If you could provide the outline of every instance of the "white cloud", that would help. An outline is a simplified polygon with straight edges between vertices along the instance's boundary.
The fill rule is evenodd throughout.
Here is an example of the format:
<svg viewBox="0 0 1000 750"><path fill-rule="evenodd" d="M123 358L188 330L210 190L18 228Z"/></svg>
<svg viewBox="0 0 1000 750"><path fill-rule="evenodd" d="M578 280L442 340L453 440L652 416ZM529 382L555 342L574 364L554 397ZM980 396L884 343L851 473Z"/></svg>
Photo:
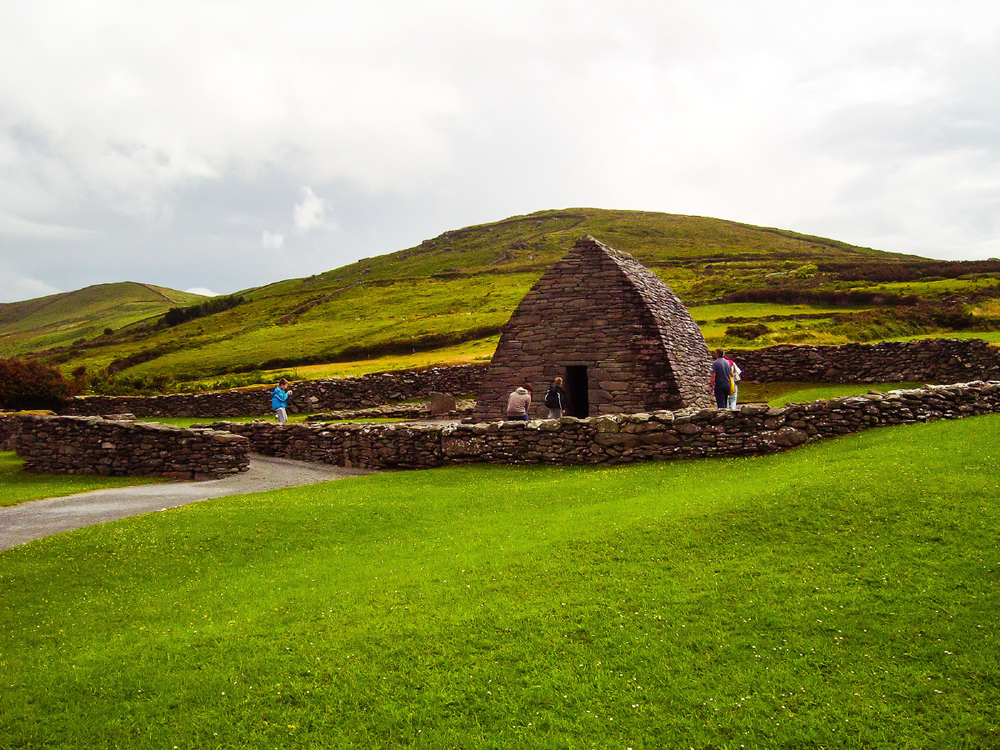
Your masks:
<svg viewBox="0 0 1000 750"><path fill-rule="evenodd" d="M337 229L336 224L328 214L328 208L326 202L314 193L313 189L307 186L301 188L301 202L295 206L293 214L294 224L296 231L301 233L316 229Z"/></svg>
<svg viewBox="0 0 1000 750"><path fill-rule="evenodd" d="M447 0L418 3L297 0L291 8L257 0L152 4L112 0L5 3L0 33L0 262L17 259L15 276L66 288L128 276L179 289L203 284L228 291L276 280L276 274L309 275L370 255L398 250L446 230L537 210L581 205L698 214L792 229L885 249L957 257L996 251L1000 169L1000 3L983 0L842 0L836 3L645 0L512 0L501 7ZM294 231L296 256L277 272L265 260ZM252 227L276 227L257 243ZM288 194L299 192L289 227Z"/></svg>
<svg viewBox="0 0 1000 750"><path fill-rule="evenodd" d="M60 293L61 290L37 279L29 278L14 278L12 282L0 285L0 302L13 302L47 296Z"/></svg>
<svg viewBox="0 0 1000 750"><path fill-rule="evenodd" d="M213 291L207 288L203 287L196 287L183 290L188 293L195 294L210 297L219 296L219 293Z"/></svg>
<svg viewBox="0 0 1000 750"><path fill-rule="evenodd" d="M284 243L284 236L281 234L271 233L266 230L264 230L262 234L262 248L269 250L278 249L282 247Z"/></svg>
<svg viewBox="0 0 1000 750"><path fill-rule="evenodd" d="M87 237L94 234L87 230L55 224L34 221L4 212L0 212L0 236L18 237L36 240L49 240L73 242Z"/></svg>

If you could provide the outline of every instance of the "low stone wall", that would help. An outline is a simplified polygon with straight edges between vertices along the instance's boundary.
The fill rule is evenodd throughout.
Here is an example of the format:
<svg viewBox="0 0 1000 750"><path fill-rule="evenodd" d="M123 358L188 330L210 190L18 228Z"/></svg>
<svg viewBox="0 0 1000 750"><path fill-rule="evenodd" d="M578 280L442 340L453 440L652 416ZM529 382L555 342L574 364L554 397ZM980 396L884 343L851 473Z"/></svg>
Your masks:
<svg viewBox="0 0 1000 750"><path fill-rule="evenodd" d="M925 339L912 341L832 346L777 346L759 350L734 350L729 354L740 365L746 381L767 382L795 380L819 382L912 382L951 383L1000 378L1000 349L978 339ZM474 364L409 371L370 374L355 378L310 380L294 383L290 409L293 414L365 409L393 402L427 398L432 391L478 397L488 365ZM129 412L141 417L165 416L218 418L269 414L271 386L227 391L145 397L115 397L97 396L73 398L61 413L69 415L106 415ZM534 409L544 414L540 402Z"/></svg>
<svg viewBox="0 0 1000 750"><path fill-rule="evenodd" d="M19 428L19 423L16 418L8 414L4 414L0 413L0 450L4 451L13 449L12 439Z"/></svg>
<svg viewBox="0 0 1000 750"><path fill-rule="evenodd" d="M427 398L429 393L436 391L458 395L477 395L487 364L472 364L419 370L371 374L353 378L308 380L293 383L289 411L293 413L306 413L374 407L391 402ZM143 397L90 396L73 398L60 413L68 415L101 415L129 412L141 417L203 417L210 418L263 415L271 412L271 386L238 390Z"/></svg>
<svg viewBox="0 0 1000 750"><path fill-rule="evenodd" d="M797 346L781 345L758 350L733 350L728 354L741 367L743 379L753 382L798 381L825 382L914 382L953 383L1000 378L1000 349L980 339L921 339L904 342L882 342L874 344L849 344L837 346Z"/></svg>
<svg viewBox="0 0 1000 750"><path fill-rule="evenodd" d="M159 476L178 479L206 479L219 478L249 470L249 440L228 431L217 431L210 429L185 429L169 426L87 417L21 415L14 417L20 429L14 440L16 453L25 461L24 470L38 473Z"/></svg>
<svg viewBox="0 0 1000 750"><path fill-rule="evenodd" d="M760 455L788 449L808 442L878 427L1000 412L1000 382L976 382L863 395L775 408L751 404L734 411L716 410L604 416L591 418L450 425L278 425L268 422L212 424L213 428L248 437L253 452L286 458L370 469L414 469L475 462L510 464L617 464L640 461L719 456Z"/></svg>

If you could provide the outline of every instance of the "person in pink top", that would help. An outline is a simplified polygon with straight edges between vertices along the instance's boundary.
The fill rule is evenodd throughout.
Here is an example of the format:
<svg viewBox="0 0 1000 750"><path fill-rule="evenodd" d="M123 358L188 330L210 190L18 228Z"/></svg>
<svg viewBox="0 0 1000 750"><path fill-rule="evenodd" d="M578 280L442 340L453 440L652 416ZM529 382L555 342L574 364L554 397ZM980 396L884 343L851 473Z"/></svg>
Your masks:
<svg viewBox="0 0 1000 750"><path fill-rule="evenodd" d="M734 385L732 393L728 395L726 408L730 410L736 410L737 404L738 384L740 380L741 370L732 359L726 358L726 360L730 366Z"/></svg>

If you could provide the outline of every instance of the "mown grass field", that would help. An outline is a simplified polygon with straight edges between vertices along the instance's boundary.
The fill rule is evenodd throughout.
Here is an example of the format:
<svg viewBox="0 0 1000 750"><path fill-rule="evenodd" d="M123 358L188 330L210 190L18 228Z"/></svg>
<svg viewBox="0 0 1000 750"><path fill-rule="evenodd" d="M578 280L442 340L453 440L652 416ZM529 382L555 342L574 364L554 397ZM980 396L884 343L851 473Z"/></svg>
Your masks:
<svg viewBox="0 0 1000 750"><path fill-rule="evenodd" d="M666 463L612 468L475 467L370 476L291 490L220 499L45 539L0 554L0 733L4 747L172 748L355 747L871 748L996 747L1000 742L1000 646L997 639L1000 555L1000 416L871 431L765 458Z"/></svg>

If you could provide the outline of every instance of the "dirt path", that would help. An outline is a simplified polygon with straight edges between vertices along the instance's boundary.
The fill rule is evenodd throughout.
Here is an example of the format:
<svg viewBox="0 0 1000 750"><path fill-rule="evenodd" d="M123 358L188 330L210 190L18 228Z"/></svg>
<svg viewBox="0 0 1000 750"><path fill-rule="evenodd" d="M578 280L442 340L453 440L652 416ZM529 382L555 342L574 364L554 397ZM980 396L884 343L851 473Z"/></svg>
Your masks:
<svg viewBox="0 0 1000 750"><path fill-rule="evenodd" d="M54 534L145 513L163 510L207 499L311 484L373 473L369 471L252 455L249 471L219 480L135 486L96 491L58 498L34 501L0 509L0 551Z"/></svg>

